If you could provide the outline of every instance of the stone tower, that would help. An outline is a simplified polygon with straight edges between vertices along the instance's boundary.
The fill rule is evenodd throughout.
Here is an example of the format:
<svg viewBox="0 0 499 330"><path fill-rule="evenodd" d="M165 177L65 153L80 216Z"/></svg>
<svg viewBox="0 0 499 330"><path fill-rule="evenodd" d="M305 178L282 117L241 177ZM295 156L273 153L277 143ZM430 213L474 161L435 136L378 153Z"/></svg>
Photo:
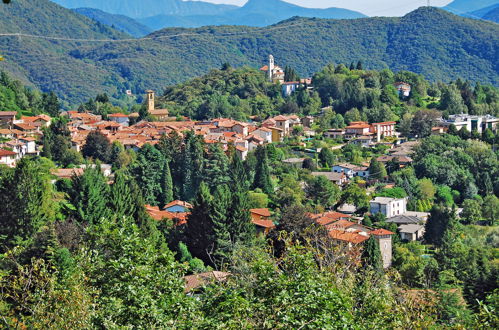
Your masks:
<svg viewBox="0 0 499 330"><path fill-rule="evenodd" d="M384 229L378 229L371 232L370 234L374 236L377 241L378 241L382 259L384 269L391 267L392 261L392 236L394 233Z"/></svg>
<svg viewBox="0 0 499 330"><path fill-rule="evenodd" d="M268 73L268 78L270 82L273 82L273 73L275 65L274 63L274 59L273 55L269 55Z"/></svg>
<svg viewBox="0 0 499 330"><path fill-rule="evenodd" d="M147 105L148 112L150 112L155 109L155 95L154 91L150 90L148 90L146 91L147 95Z"/></svg>

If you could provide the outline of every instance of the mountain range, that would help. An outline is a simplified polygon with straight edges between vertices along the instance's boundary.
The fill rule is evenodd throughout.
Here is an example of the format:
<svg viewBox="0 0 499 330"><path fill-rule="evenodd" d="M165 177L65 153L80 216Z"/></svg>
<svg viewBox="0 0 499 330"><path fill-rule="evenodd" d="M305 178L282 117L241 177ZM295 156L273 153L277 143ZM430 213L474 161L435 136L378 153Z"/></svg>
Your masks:
<svg viewBox="0 0 499 330"><path fill-rule="evenodd" d="M294 16L345 19L366 17L361 13L345 9L337 8L316 9L297 6L281 0L250 0L242 7L215 4L198 1L166 0L147 0L139 2L135 0L110 0L106 1L94 0L52 0L55 2L68 8L88 7L114 14L127 15L153 30L157 30L167 27L197 27L209 25L236 25L259 26L271 25Z"/></svg>
<svg viewBox="0 0 499 330"><path fill-rule="evenodd" d="M463 16L474 18L480 18L486 20L488 20L494 22L499 23L499 3L497 3L497 4L477 10L472 12L465 15Z"/></svg>
<svg viewBox="0 0 499 330"><path fill-rule="evenodd" d="M88 17L96 21L116 29L123 32L127 33L135 37L141 37L150 33L154 30L127 16L123 15L115 14L111 14L98 9L90 8L75 8L74 11L80 14Z"/></svg>
<svg viewBox="0 0 499 330"><path fill-rule="evenodd" d="M0 30L5 32L33 34L44 38L21 36L0 36L0 52L6 59L0 63L0 69L12 73L15 77L44 91L53 90L66 101L74 104L104 92L116 99L121 99L129 88L135 94L141 94L147 89L161 90L167 85L177 83L202 74L226 62L236 66L246 65L259 67L266 63L269 54L273 54L280 66L292 66L303 76L310 75L329 63L347 63L362 60L365 67L375 69L410 70L422 74L434 81L461 78L499 85L499 24L460 17L439 9L423 7L402 17L391 18L383 17L344 20L309 18L292 18L268 27L214 26L190 29L182 28L168 28L149 34L147 39L131 40L128 35L46 0L17 0L9 5L0 5ZM48 37L83 39L79 41L54 39Z"/></svg>
<svg viewBox="0 0 499 330"><path fill-rule="evenodd" d="M482 9L499 3L499 0L455 0L443 8L443 9L459 15L462 15Z"/></svg>

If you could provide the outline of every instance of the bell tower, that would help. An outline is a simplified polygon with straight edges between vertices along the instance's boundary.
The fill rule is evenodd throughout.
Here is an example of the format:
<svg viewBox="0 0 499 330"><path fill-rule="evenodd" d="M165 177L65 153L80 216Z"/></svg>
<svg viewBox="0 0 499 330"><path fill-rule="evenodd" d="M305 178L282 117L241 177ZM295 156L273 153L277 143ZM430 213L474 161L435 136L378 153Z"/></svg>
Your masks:
<svg viewBox="0 0 499 330"><path fill-rule="evenodd" d="M155 95L154 91L150 90L148 90L146 91L147 95L147 100L148 108L147 106L148 112L150 112L155 109Z"/></svg>
<svg viewBox="0 0 499 330"><path fill-rule="evenodd" d="M275 65L274 63L274 59L273 55L269 55L268 73L268 78L270 82L273 82L273 74Z"/></svg>

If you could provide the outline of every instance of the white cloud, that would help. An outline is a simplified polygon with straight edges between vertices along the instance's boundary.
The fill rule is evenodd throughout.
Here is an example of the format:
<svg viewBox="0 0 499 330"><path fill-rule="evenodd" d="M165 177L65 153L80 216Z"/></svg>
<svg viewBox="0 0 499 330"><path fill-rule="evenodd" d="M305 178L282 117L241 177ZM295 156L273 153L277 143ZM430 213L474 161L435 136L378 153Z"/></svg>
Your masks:
<svg viewBox="0 0 499 330"><path fill-rule="evenodd" d="M419 7L427 5L427 0L347 0L284 0L304 7L318 8L337 7L359 11L370 16L398 16L403 15ZM243 5L248 0L203 0L215 3L223 3L239 5ZM444 6L451 2L451 0L431 0L431 6Z"/></svg>

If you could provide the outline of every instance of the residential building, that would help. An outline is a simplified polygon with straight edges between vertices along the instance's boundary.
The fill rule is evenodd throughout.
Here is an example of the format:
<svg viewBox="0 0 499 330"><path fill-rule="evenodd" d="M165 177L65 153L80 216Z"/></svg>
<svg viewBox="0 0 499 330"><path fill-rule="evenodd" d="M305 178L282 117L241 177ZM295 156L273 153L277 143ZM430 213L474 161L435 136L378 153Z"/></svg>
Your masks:
<svg viewBox="0 0 499 330"><path fill-rule="evenodd" d="M259 208L255 209L250 209L251 219L252 223L254 224L256 228L257 234L263 234L267 235L270 231L271 230L275 228L275 225L271 219L271 214L268 208Z"/></svg>
<svg viewBox="0 0 499 330"><path fill-rule="evenodd" d="M261 137L264 141L266 143L272 143L272 129L265 127L261 127L256 130L252 132L253 135Z"/></svg>
<svg viewBox="0 0 499 330"><path fill-rule="evenodd" d="M396 82L394 85L397 90L398 90L399 94L399 96L408 97L410 96L411 89L411 85L407 83L403 82Z"/></svg>
<svg viewBox="0 0 499 330"><path fill-rule="evenodd" d="M11 128L15 120L17 113L16 111L0 111L0 128Z"/></svg>
<svg viewBox="0 0 499 330"><path fill-rule="evenodd" d="M385 215L387 218L403 214L407 211L407 198L401 198L399 199L395 198L381 197L377 197L370 201L370 210L371 214L381 213Z"/></svg>
<svg viewBox="0 0 499 330"><path fill-rule="evenodd" d="M333 165L332 172L337 173L345 173L345 174L348 178L352 178L356 176L367 178L369 177L369 168L365 166L360 166L352 164L347 163L343 163L341 164Z"/></svg>
<svg viewBox="0 0 499 330"><path fill-rule="evenodd" d="M347 176L344 172L312 172L311 174L314 176L324 176L330 181L338 185L339 186L343 186L348 183L349 180Z"/></svg>
<svg viewBox="0 0 499 330"><path fill-rule="evenodd" d="M0 150L0 164L2 164L11 167L15 167L17 158L17 153L14 152L9 150L1 149Z"/></svg>
<svg viewBox="0 0 499 330"><path fill-rule="evenodd" d="M184 291L189 295L193 295L197 291L198 291L211 284L221 283L226 282L229 277L231 273L216 271L212 271L208 272L191 275L185 276L184 279L185 283L185 287Z"/></svg>
<svg viewBox="0 0 499 330"><path fill-rule="evenodd" d="M399 233L402 240L410 241L414 241L421 240L423 237L425 230L425 229L424 225L414 224L403 224L405 225L400 225L398 228Z"/></svg>
<svg viewBox="0 0 499 330"><path fill-rule="evenodd" d="M129 126L129 120L130 122L128 115L121 113L116 113L108 115L109 120L117 123L121 125L126 127Z"/></svg>
<svg viewBox="0 0 499 330"><path fill-rule="evenodd" d="M324 137L332 139L336 139L341 138L339 139L344 139L345 134L345 130L343 129L330 129L323 133Z"/></svg>
<svg viewBox="0 0 499 330"><path fill-rule="evenodd" d="M396 135L395 126L396 122L394 121L390 121L388 122L372 123L370 128L370 132L376 134L376 138L377 142L381 141L382 137L391 137Z"/></svg>

